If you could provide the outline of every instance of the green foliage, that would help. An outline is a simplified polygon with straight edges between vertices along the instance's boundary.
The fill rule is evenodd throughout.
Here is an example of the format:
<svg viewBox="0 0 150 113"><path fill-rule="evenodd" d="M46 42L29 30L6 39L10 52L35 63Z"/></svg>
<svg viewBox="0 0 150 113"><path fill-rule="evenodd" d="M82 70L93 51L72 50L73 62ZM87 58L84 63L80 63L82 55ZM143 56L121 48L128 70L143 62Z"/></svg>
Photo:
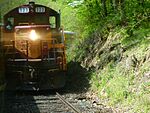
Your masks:
<svg viewBox="0 0 150 113"><path fill-rule="evenodd" d="M104 10L102 6L103 4L98 0L85 0L81 6L70 8L76 11L73 11L74 17L77 17L77 21L75 18L75 22L71 23L76 31L81 34L82 39L79 40L78 37L74 40L71 47L67 50L68 58L68 62L74 61L75 62L82 62L82 66L89 68L88 66L94 62L93 67L91 66L94 71L91 75L91 89L98 93L99 97L105 99L109 99L108 103L111 105L123 108L133 108L128 112L139 112L148 113L150 101L148 96L150 92L149 89L149 82L145 76L150 70L150 66L148 58L149 54L149 44L150 30L149 15L150 9L148 8L150 4L150 0L145 0L143 5L137 0L125 0L124 7L119 3L117 8L113 6L108 0L106 1L107 11L107 15L104 15ZM65 4L72 2L73 1L67 1ZM132 59L134 55L136 59ZM120 46L114 46L118 44ZM133 60L137 60L136 62Z"/></svg>
<svg viewBox="0 0 150 113"><path fill-rule="evenodd" d="M0 2L1 8L0 6L2 16L9 11L16 7L20 6L20 5L28 3L28 1L26 0L21 0L17 1L17 0L16 1L10 0L5 1L3 0L4 1Z"/></svg>
<svg viewBox="0 0 150 113"><path fill-rule="evenodd" d="M106 69L104 69L97 75L95 75L93 76L92 85L96 85L96 90L98 87L99 91L99 93L98 91L100 98L104 97L102 98L110 98L110 104L114 104L121 103L125 100L123 99L127 99L129 95L128 87L129 82L127 78L120 73L120 70L119 70L115 67L113 63L110 63L109 65L104 68ZM97 78L99 79L95 79L95 76L99 77ZM96 82L99 81L99 83Z"/></svg>
<svg viewBox="0 0 150 113"><path fill-rule="evenodd" d="M129 30L134 28L138 28L144 21L147 22L148 22L149 15L150 10L148 6L150 6L150 1L146 0L143 5L140 4L138 0L126 0L122 3L118 3L119 5L117 9L116 10L114 6L117 4L112 4L111 2L107 1L106 2L107 11L107 15L108 16L104 15L103 3L98 0L85 0L81 7L78 10L78 15L80 26L80 32L81 32L83 36L87 36L91 34L94 31L98 29L102 29L104 26L109 29L108 30L112 29L117 26L130 26Z"/></svg>

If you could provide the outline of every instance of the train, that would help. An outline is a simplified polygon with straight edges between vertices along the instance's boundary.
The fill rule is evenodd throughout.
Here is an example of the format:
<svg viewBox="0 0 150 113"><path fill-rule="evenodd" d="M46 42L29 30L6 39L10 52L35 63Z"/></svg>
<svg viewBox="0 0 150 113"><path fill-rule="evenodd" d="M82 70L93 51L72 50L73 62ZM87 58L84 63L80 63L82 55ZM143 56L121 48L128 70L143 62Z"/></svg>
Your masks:
<svg viewBox="0 0 150 113"><path fill-rule="evenodd" d="M61 23L60 12L46 6L37 4L31 0L28 4L22 5L15 8L6 13L3 18L4 23L3 27L2 42L4 56L5 68L5 76L7 84L6 90L42 90L53 89L64 88L66 81L66 73L67 69L66 56L65 37L63 27L61 27Z"/></svg>

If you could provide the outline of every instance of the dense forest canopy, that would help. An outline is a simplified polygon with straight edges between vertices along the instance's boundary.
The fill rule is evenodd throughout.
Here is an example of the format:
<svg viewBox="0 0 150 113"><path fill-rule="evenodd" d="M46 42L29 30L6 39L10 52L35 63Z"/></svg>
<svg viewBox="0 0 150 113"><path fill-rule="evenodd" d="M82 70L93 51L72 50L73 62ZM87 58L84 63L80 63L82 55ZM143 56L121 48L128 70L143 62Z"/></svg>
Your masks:
<svg viewBox="0 0 150 113"><path fill-rule="evenodd" d="M85 34L89 32L90 33L97 29L98 28L105 28L102 26L106 25L108 26L108 30L116 25L126 25L130 23L132 25L137 27L138 25L147 20L148 20L150 11L149 5L150 7L150 1L148 0L44 0L46 1L40 0L34 0L36 3L45 5L54 8L55 10L59 10L59 8L62 12L62 22L64 27L65 25L67 29L69 29L74 30L82 32L84 31ZM1 11L2 15L13 8L19 5L24 4L29 2L31 0L0 0L1 7Z"/></svg>
<svg viewBox="0 0 150 113"><path fill-rule="evenodd" d="M147 24L145 24L150 18L150 1L148 0L84 0L84 1L83 5L79 8L80 15L79 17L81 21L83 29L83 31L90 32L90 33L94 31L98 28L101 29L105 28L110 29L114 27L120 25L127 26L131 25L129 26L133 28L137 27L136 28L141 24L147 26Z"/></svg>

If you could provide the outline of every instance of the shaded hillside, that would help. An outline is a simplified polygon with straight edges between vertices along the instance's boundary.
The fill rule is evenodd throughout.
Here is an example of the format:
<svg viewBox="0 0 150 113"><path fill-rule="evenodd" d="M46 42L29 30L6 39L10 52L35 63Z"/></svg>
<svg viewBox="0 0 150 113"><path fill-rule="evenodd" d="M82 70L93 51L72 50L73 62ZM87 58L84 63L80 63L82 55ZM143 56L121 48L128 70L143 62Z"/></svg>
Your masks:
<svg viewBox="0 0 150 113"><path fill-rule="evenodd" d="M131 37L128 33L128 29L119 27L108 32L108 34L104 35L98 30L89 37L81 41L71 49L75 53L70 53L72 54L70 59L72 59L77 62L80 62L83 67L93 72L91 75L86 75L91 77L90 80L91 87L90 89L96 93L101 99L108 100L106 104L113 106L119 107L128 112L143 112L147 113L150 109L150 89L149 91L150 85L150 28L142 28L134 30Z"/></svg>
<svg viewBox="0 0 150 113"><path fill-rule="evenodd" d="M104 2L100 2L97 0L86 0L83 5L79 9L79 28L78 30L81 34L82 39L75 39L71 47L68 51L68 61L79 62L83 68L86 68L88 72L87 76L89 84L88 89L93 93L95 93L103 103L114 107L119 109L123 112L132 113L134 112L139 113L149 113L150 109L150 46L150 22L149 24L150 17L148 5L150 4L150 2L146 0L145 1L129 0L124 1L120 2L113 2L105 0L101 0Z"/></svg>

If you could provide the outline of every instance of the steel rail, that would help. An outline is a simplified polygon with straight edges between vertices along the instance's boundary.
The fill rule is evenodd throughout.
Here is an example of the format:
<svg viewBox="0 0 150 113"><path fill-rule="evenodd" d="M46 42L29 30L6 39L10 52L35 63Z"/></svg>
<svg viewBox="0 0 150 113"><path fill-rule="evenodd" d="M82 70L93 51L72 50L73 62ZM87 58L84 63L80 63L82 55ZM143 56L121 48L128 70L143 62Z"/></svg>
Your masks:
<svg viewBox="0 0 150 113"><path fill-rule="evenodd" d="M67 101L57 92L56 91L56 96L65 104L71 108L75 113L81 113L79 109L75 108L72 104Z"/></svg>

